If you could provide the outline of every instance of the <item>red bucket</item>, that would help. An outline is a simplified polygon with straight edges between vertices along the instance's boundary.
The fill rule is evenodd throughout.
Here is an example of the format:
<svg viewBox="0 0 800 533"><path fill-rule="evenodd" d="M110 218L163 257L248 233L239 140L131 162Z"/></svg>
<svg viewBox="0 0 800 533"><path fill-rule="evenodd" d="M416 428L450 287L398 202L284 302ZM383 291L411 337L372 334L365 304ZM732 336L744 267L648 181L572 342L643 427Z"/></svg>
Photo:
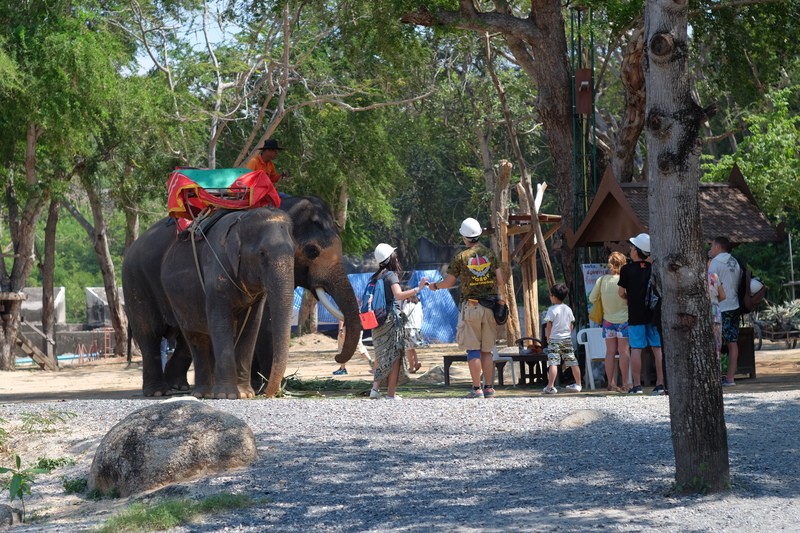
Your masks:
<svg viewBox="0 0 800 533"><path fill-rule="evenodd" d="M370 330L377 327L378 325L377 319L373 310L364 313L360 313L360 318L363 330Z"/></svg>

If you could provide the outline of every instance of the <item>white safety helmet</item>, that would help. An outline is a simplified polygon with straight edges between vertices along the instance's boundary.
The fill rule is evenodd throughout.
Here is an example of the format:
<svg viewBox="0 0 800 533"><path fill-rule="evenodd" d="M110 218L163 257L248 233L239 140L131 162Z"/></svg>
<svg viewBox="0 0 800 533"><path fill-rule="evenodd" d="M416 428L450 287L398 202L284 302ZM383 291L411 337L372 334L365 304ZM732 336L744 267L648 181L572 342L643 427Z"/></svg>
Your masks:
<svg viewBox="0 0 800 533"><path fill-rule="evenodd" d="M764 286L764 284L757 278L751 278L750 285L750 291L753 295L754 294L760 291Z"/></svg>
<svg viewBox="0 0 800 533"><path fill-rule="evenodd" d="M375 249L374 254L375 259L379 264L382 264L390 258L396 249L388 244L384 243L380 243Z"/></svg>
<svg viewBox="0 0 800 533"><path fill-rule="evenodd" d="M483 231L480 223L476 219L472 218L466 218L462 223L460 227L460 233L463 237L470 238L476 238L480 236Z"/></svg>
<svg viewBox="0 0 800 533"><path fill-rule="evenodd" d="M651 251L650 236L646 233L641 233L636 236L629 239L629 242L633 244L637 248L643 252L649 254Z"/></svg>

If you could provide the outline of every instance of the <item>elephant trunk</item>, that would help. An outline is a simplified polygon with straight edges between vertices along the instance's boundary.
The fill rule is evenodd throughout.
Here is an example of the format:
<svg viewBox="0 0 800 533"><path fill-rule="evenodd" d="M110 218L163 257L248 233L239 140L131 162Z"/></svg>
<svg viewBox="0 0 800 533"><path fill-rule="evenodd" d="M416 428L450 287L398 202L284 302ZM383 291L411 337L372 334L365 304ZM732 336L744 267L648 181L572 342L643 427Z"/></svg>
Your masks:
<svg viewBox="0 0 800 533"><path fill-rule="evenodd" d="M358 345L362 330L359 315L359 306L351 285L343 268L339 267L333 274L329 274L323 285L324 290L332 297L342 314L346 330L341 352L334 357L337 363L344 363L350 360Z"/></svg>
<svg viewBox="0 0 800 533"><path fill-rule="evenodd" d="M270 316L272 336L272 364L266 389L263 394L267 397L274 397L280 389L288 362L289 343L291 334L293 295L294 288L293 277L293 260L277 263L273 263L270 281L267 285L267 305L264 312L269 312Z"/></svg>

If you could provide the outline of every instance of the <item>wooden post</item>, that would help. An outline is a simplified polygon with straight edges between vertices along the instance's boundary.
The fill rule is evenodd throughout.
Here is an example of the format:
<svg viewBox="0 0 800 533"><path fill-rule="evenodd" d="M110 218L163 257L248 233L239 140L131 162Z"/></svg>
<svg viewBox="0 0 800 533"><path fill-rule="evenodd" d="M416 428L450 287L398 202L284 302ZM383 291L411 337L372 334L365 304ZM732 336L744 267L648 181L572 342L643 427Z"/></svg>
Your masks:
<svg viewBox="0 0 800 533"><path fill-rule="evenodd" d="M521 337L518 310L516 304L515 289L514 282L510 267L508 234L508 215L509 183L513 165L508 160L501 160L499 164L499 170L495 186L495 197L497 209L495 213L496 223L496 233L499 255L506 281L505 286L505 299L509 307L509 319L506 324L506 337L508 345L512 345Z"/></svg>

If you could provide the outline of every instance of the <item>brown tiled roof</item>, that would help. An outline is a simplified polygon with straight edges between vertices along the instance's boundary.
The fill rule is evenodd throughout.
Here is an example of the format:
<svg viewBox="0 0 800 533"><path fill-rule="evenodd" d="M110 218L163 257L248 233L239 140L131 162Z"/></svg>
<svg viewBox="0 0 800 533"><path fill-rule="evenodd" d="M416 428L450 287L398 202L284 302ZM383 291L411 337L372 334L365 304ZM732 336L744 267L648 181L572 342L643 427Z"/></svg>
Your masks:
<svg viewBox="0 0 800 533"><path fill-rule="evenodd" d="M781 228L774 228L758 207L739 169L734 167L727 183L700 183L699 188L699 204L704 238L709 241L718 236L727 236L733 244L753 242L771 242L783 240L785 236ZM567 231L567 238L571 247L626 241L629 237L649 228L648 187L646 183L621 184L617 182L609 168L604 176L587 212L585 219L574 233Z"/></svg>
<svg viewBox="0 0 800 533"><path fill-rule="evenodd" d="M778 232L754 203L736 186L730 183L702 183L699 187L699 204L704 238L709 241L718 236L727 236L732 243L767 242L782 240ZM621 188L637 217L645 227L649 227L648 187L646 183L642 184L621 184Z"/></svg>

